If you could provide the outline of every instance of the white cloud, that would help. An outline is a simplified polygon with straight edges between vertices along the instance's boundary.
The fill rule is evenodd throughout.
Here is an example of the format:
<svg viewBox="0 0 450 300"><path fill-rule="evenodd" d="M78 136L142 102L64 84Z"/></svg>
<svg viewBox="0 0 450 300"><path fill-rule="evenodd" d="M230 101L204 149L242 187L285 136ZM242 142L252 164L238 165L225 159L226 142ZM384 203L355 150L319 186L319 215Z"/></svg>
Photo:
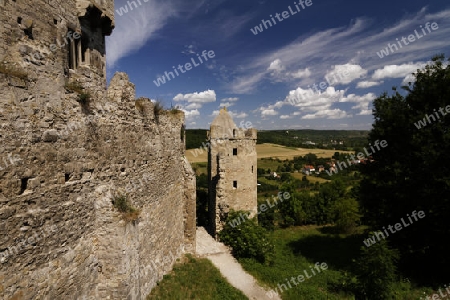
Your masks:
<svg viewBox="0 0 450 300"><path fill-rule="evenodd" d="M175 101L186 101L189 103L204 103L215 102L216 100L216 94L214 90L208 90L199 93L197 92L189 94L178 94L172 99Z"/></svg>
<svg viewBox="0 0 450 300"><path fill-rule="evenodd" d="M355 102L359 103L364 102L369 102L375 99L376 97L377 96L373 93L368 93L366 94L361 96L353 94L349 94L348 96L344 97L339 101L341 102Z"/></svg>
<svg viewBox="0 0 450 300"><path fill-rule="evenodd" d="M220 100L223 102L235 102L239 100L239 98L235 97L230 97L228 98L224 98Z"/></svg>
<svg viewBox="0 0 450 300"><path fill-rule="evenodd" d="M273 116L278 115L278 111L277 113L274 109L261 109L261 114L263 117L268 116Z"/></svg>
<svg viewBox="0 0 450 300"><path fill-rule="evenodd" d="M368 110L361 110L361 112L356 115L372 115L372 110L366 109Z"/></svg>
<svg viewBox="0 0 450 300"><path fill-rule="evenodd" d="M373 93L368 93L366 94L361 96L353 94L349 94L349 95L343 98L342 98L340 102L353 102L357 104L353 106L350 108L361 111L356 115L370 115L373 113L372 112L369 108L369 106L376 97L377 96Z"/></svg>
<svg viewBox="0 0 450 300"><path fill-rule="evenodd" d="M410 81L412 83L413 83L417 80L416 79L413 74L408 74L404 79L403 78L402 85L408 85Z"/></svg>
<svg viewBox="0 0 450 300"><path fill-rule="evenodd" d="M377 69L372 76L373 79L394 78L403 78L408 75L412 73L418 71L416 70L422 68L427 64L422 62L417 62L419 63L410 63L399 65L387 65L385 66L381 69Z"/></svg>
<svg viewBox="0 0 450 300"><path fill-rule="evenodd" d="M333 70L326 72L325 78L329 81L331 85L340 84L347 84L351 82L356 79L366 76L368 70L363 69L360 65L350 64L343 65L335 65Z"/></svg>
<svg viewBox="0 0 450 300"><path fill-rule="evenodd" d="M198 103L192 103L188 105L183 108L187 110L198 109L202 107L202 104Z"/></svg>
<svg viewBox="0 0 450 300"><path fill-rule="evenodd" d="M230 107L234 105L235 105L235 103L227 102L221 102L219 106L220 107Z"/></svg>
<svg viewBox="0 0 450 300"><path fill-rule="evenodd" d="M360 81L359 83L358 81L356 88L368 88L373 86L377 86L383 83L385 81Z"/></svg>
<svg viewBox="0 0 450 300"><path fill-rule="evenodd" d="M317 119L321 118L330 119L340 119L350 117L353 115L349 115L344 111L340 109L331 109L329 110L325 110L317 112L313 114L308 114L303 116L302 119Z"/></svg>
<svg viewBox="0 0 450 300"><path fill-rule="evenodd" d="M280 119L290 119L293 117L289 115L282 115L281 114Z"/></svg>
<svg viewBox="0 0 450 300"><path fill-rule="evenodd" d="M317 110L331 107L332 104L339 101L345 94L345 90L337 90L333 87L329 87L324 91L320 93L315 92L311 89L305 90L299 87L295 90L291 90L284 100L284 105L292 105L297 107L302 110L311 111L315 111Z"/></svg>
<svg viewBox="0 0 450 300"><path fill-rule="evenodd" d="M192 118L200 115L200 113L197 109L193 110L184 110L183 108L184 114L185 112L185 117L189 119L190 118Z"/></svg>
<svg viewBox="0 0 450 300"><path fill-rule="evenodd" d="M267 70L271 71L280 72L284 70L285 68L282 63L280 59L277 59L270 63L270 65Z"/></svg>
<svg viewBox="0 0 450 300"><path fill-rule="evenodd" d="M311 71L307 68L305 69L300 69L297 71L289 74L294 78L299 79L303 78L307 78L311 75Z"/></svg>

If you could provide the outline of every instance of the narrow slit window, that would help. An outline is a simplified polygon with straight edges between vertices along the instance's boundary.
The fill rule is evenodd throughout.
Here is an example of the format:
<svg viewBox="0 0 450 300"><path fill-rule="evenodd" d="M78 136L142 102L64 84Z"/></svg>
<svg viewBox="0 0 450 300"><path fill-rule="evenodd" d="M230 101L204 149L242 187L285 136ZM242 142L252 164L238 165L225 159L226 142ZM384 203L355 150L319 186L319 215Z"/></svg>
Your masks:
<svg viewBox="0 0 450 300"><path fill-rule="evenodd" d="M235 188L236 190L237 186L237 181L233 181L233 188Z"/></svg>
<svg viewBox="0 0 450 300"><path fill-rule="evenodd" d="M233 148L233 156L237 156L237 148Z"/></svg>

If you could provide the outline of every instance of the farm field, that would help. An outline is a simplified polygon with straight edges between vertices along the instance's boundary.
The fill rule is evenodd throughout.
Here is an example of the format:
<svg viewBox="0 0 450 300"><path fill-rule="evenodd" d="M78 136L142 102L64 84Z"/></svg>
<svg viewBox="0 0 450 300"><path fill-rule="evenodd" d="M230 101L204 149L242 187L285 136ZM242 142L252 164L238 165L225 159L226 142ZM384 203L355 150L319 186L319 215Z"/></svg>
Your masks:
<svg viewBox="0 0 450 300"><path fill-rule="evenodd" d="M296 156L303 156L309 153L315 154L318 157L329 157L333 156L336 151L343 153L353 153L349 151L328 150L324 149L295 148L287 147L279 145L266 143L268 144L257 144L256 148L258 159L262 158L266 158L270 157L282 159L292 159ZM207 162L207 151L203 150L203 154L198 154L196 158L194 154L194 149L189 149L185 152L187 158L189 162L193 163L202 162Z"/></svg>

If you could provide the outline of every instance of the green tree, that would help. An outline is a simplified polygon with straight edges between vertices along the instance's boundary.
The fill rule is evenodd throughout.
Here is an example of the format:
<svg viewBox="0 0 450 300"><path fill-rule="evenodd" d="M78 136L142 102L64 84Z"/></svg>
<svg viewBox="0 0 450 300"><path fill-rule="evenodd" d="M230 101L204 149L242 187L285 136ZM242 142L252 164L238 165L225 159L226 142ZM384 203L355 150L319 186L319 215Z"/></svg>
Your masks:
<svg viewBox="0 0 450 300"><path fill-rule="evenodd" d="M359 212L359 205L357 201L353 198L344 197L336 200L332 209L332 213L334 216L334 222L339 232L347 234L353 233L358 224L360 220L361 216Z"/></svg>
<svg viewBox="0 0 450 300"><path fill-rule="evenodd" d="M363 178L360 185L360 198L364 216L364 222L376 230L388 225L398 223L402 218L408 222L407 215L415 211L424 211L426 217L409 226L400 232L390 236L389 240L395 248L399 248L402 258L401 263L405 270L411 269L411 274L418 274L418 269L423 276L422 280L428 280L434 283L450 280L447 270L450 266L450 245L442 242L442 238L450 235L450 228L447 223L450 209L450 116L444 116L445 109L450 103L450 65L444 66L444 55L432 57L432 62L414 74L415 82L403 87L406 92L405 97L394 89L394 93L390 96L385 93L375 99L373 113L375 121L369 136L369 142L374 146L376 141L386 140L389 145L373 153L374 162L362 166L361 173Z"/></svg>
<svg viewBox="0 0 450 300"><path fill-rule="evenodd" d="M381 300L392 299L393 292L391 284L397 280L396 270L396 263L399 258L399 254L397 250L390 248L386 240L382 240L369 247L361 246L361 257L357 260L355 270L358 280L358 286L355 294L356 299L375 300Z"/></svg>
<svg viewBox="0 0 450 300"><path fill-rule="evenodd" d="M220 241L232 248L233 255L237 258L252 258L262 263L269 264L273 262L273 255L274 247L272 242L270 239L266 230L258 225L255 218L242 220L242 215L246 215L249 213L242 211L230 211L223 229L218 234ZM239 223L232 222L236 220L241 220Z"/></svg>

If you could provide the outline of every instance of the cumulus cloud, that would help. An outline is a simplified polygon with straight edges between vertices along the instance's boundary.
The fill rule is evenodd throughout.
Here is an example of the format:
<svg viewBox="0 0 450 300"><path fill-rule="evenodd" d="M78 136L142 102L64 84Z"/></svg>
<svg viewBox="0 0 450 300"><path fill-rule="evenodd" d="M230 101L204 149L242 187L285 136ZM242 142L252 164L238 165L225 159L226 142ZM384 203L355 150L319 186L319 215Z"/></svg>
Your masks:
<svg viewBox="0 0 450 300"><path fill-rule="evenodd" d="M399 65L387 65L380 69L375 70L374 75L373 73L372 78L377 80L387 78L403 78L412 73L418 71L416 70L422 68L427 64L422 62L417 62L419 63L410 63Z"/></svg>
<svg viewBox="0 0 450 300"><path fill-rule="evenodd" d="M273 116L278 115L278 112L273 109L267 108L263 108L265 109L261 109L261 115L264 117L269 116Z"/></svg>
<svg viewBox="0 0 450 300"><path fill-rule="evenodd" d="M267 70L271 71L280 72L284 70L285 70L285 68L280 59L277 59L270 63L270 65Z"/></svg>
<svg viewBox="0 0 450 300"><path fill-rule="evenodd" d="M280 119L290 119L293 117L289 115L282 115L281 114Z"/></svg>
<svg viewBox="0 0 450 300"><path fill-rule="evenodd" d="M355 80L367 75L367 70L363 69L360 65L350 64L345 64L343 65L335 65L334 68L326 73L325 78L332 84L347 84Z"/></svg>
<svg viewBox="0 0 450 300"><path fill-rule="evenodd" d="M185 114L185 116L187 119L195 117L200 115L200 112L196 109L194 110L183 110Z"/></svg>
<svg viewBox="0 0 450 300"><path fill-rule="evenodd" d="M295 90L291 90L284 100L284 104L288 105L292 105L306 111L313 111L317 110L331 107L332 103L338 102L345 95L345 90L337 90L333 87L329 87L324 91L319 93L315 92L311 89L303 89L299 87Z"/></svg>
<svg viewBox="0 0 450 300"><path fill-rule="evenodd" d="M353 115L349 115L344 111L340 109L327 109L329 110L325 110L317 112L313 114L309 114L302 116L302 119L316 119L320 118L331 119L340 119L350 117Z"/></svg>
<svg viewBox="0 0 450 300"><path fill-rule="evenodd" d="M343 98L342 98L340 102L353 102L357 104L353 106L352 105L351 109L359 110L359 113L356 115L370 115L373 113L372 112L369 108L369 106L376 97L377 96L373 93L368 93L366 94L361 96L353 94L349 94L349 95Z"/></svg>
<svg viewBox="0 0 450 300"><path fill-rule="evenodd" d="M290 74L292 77L297 79L308 78L311 74L310 70L307 68L305 69L299 69L298 71L290 73Z"/></svg>
<svg viewBox="0 0 450 300"><path fill-rule="evenodd" d="M184 109L188 110L197 109L198 109L202 107L202 104L198 103L191 103L184 107Z"/></svg>
<svg viewBox="0 0 450 300"><path fill-rule="evenodd" d="M216 100L216 94L214 90L207 90L203 92L197 92L186 94L178 94L172 99L177 102L184 101L187 103L183 106L182 104L181 108L185 113L185 118L190 119L196 117L200 115L199 109L206 103L215 102Z"/></svg>
<svg viewBox="0 0 450 300"><path fill-rule="evenodd" d="M359 83L358 81L356 88L367 88L375 86L377 86L383 83L385 81L360 81Z"/></svg>
<svg viewBox="0 0 450 300"><path fill-rule="evenodd" d="M178 94L172 99L175 101L185 101L189 103L204 103L215 102L216 100L216 94L214 90L207 90L203 92L196 92L189 94Z"/></svg>

